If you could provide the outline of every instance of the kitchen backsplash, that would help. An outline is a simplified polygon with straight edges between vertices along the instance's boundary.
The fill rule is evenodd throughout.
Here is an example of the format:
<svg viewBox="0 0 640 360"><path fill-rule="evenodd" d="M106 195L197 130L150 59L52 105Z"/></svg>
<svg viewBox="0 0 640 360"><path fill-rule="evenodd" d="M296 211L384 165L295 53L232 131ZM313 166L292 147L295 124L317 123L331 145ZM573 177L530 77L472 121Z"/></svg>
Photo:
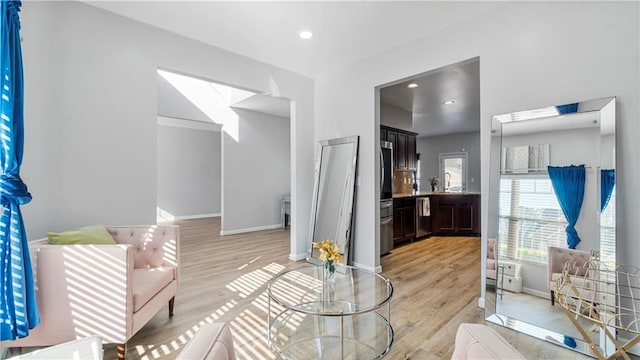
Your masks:
<svg viewBox="0 0 640 360"><path fill-rule="evenodd" d="M394 185L393 192L396 193L409 193L413 191L413 183L414 179L413 175L413 171L401 170L394 170L393 185Z"/></svg>

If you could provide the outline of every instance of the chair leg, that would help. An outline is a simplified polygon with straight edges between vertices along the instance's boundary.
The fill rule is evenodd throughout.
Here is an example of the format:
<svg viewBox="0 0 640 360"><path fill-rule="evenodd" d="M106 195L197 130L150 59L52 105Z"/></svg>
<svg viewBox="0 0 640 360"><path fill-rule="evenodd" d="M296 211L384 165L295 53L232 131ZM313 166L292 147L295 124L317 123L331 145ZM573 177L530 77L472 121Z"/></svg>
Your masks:
<svg viewBox="0 0 640 360"><path fill-rule="evenodd" d="M170 299L168 304L169 308L169 317L172 317L174 314L174 310L175 296Z"/></svg>
<svg viewBox="0 0 640 360"><path fill-rule="evenodd" d="M554 306L555 300L555 294L553 290L550 291L551 299L551 305Z"/></svg>
<svg viewBox="0 0 640 360"><path fill-rule="evenodd" d="M126 357L126 351L127 347L125 342L124 344L117 344L117 359L120 360L124 360Z"/></svg>

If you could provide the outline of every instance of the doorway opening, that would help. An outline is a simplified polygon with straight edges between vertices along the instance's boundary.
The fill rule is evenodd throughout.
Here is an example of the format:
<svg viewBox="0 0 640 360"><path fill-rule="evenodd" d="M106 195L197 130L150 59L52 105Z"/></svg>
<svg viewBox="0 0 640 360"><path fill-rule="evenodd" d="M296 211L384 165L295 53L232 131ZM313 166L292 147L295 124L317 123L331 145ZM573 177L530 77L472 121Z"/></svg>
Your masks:
<svg viewBox="0 0 640 360"><path fill-rule="evenodd" d="M470 237L479 247L480 221L480 171L481 167L480 148L480 60L476 57L419 74L407 77L376 87L376 133L380 135L380 140L391 144L393 149L393 225L389 226L386 219L381 229L382 204L376 230L378 243L376 249L384 249L389 227L393 229L393 249L383 259L393 258L394 249L422 240L450 236ZM444 192L458 192L462 197L437 198ZM461 198L460 210L449 202ZM376 200L383 202L383 193L376 194ZM378 167L377 179L381 179L382 170ZM437 184L435 192L430 191L432 184ZM447 210L437 209L440 204ZM385 264L394 264L392 260ZM417 251L414 256L421 256Z"/></svg>
<svg viewBox="0 0 640 360"><path fill-rule="evenodd" d="M220 235L226 235L271 229L282 227L281 206L283 197L289 196L291 190L290 149L291 143L290 100L265 95L174 71L158 69L158 207L163 215L172 215L175 220L220 216ZM269 181L264 181L264 174L268 174ZM191 163L187 170L182 169Z"/></svg>

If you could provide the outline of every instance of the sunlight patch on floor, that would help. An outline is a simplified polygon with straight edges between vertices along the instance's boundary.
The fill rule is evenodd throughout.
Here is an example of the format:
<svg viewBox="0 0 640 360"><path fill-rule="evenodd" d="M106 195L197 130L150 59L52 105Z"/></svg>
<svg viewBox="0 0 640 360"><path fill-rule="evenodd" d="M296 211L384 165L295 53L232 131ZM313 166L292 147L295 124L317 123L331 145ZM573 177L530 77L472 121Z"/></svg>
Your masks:
<svg viewBox="0 0 640 360"><path fill-rule="evenodd" d="M230 326L234 340L234 349L238 359L271 360L277 357L271 349L267 337L268 294L266 288L268 281L286 268L283 264L272 263L263 267L241 275L225 286L237 294L237 299L232 299L212 312L188 330L164 344L148 345L139 345L134 348L140 360L155 360L173 353L177 353L182 350L187 342L194 337L198 330L205 324L219 321L233 308L239 305L240 301L250 296L256 296L254 300L236 317L227 321ZM271 306L271 313L272 317L284 309L272 301ZM260 258L256 257L240 268L245 268Z"/></svg>

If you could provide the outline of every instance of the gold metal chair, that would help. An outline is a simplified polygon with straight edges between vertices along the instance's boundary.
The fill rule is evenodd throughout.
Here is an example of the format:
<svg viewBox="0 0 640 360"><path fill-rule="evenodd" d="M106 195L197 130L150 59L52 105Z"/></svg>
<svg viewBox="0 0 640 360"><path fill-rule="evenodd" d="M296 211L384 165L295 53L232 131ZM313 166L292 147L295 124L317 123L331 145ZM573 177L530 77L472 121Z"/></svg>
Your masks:
<svg viewBox="0 0 640 360"><path fill-rule="evenodd" d="M594 355L599 359L609 359L622 358L630 360L627 351L640 342L640 269L627 266L617 266L612 270L599 261L597 252L592 252L592 258L586 263L580 263L576 261L568 261L562 275L556 282L556 300L562 307L565 313L589 345ZM616 351L607 356L608 350L604 344L597 345L591 337L590 333L578 320L579 316L593 323L614 347Z"/></svg>

